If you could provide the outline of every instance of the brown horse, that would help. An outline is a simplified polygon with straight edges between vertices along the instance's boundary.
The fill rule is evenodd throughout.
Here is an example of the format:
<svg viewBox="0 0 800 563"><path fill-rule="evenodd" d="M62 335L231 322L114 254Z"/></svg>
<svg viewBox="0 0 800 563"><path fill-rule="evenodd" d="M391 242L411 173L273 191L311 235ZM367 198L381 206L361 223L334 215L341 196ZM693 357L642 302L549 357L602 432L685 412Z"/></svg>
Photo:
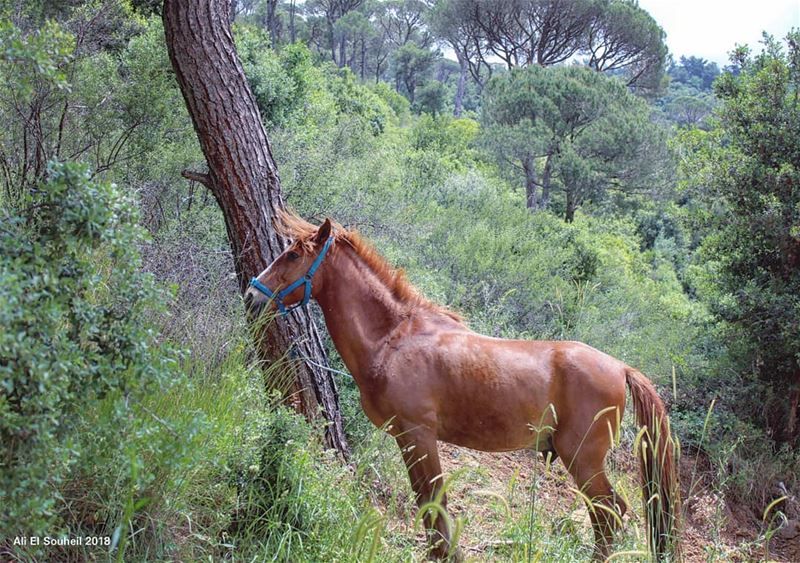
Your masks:
<svg viewBox="0 0 800 563"><path fill-rule="evenodd" d="M492 453L526 448L553 452L561 459L586 498L595 535L595 557L604 558L610 554L613 534L628 507L612 488L604 470L605 457L618 431L626 399L626 385L630 389L637 420L642 429L638 443L649 543L659 561L675 553L678 518L678 478L665 408L647 377L615 358L579 342L502 340L481 335L468 329L457 314L425 299L360 236L326 220L319 228L292 214L283 213L276 228L294 242L254 280L245 297L246 306L257 312L270 303L282 310L312 298L320 305L333 342L358 386L365 415L378 427L386 425L401 449L419 507L437 498L446 510L437 440ZM431 554L439 558L455 554L446 520L427 510L424 519L432 544Z"/></svg>

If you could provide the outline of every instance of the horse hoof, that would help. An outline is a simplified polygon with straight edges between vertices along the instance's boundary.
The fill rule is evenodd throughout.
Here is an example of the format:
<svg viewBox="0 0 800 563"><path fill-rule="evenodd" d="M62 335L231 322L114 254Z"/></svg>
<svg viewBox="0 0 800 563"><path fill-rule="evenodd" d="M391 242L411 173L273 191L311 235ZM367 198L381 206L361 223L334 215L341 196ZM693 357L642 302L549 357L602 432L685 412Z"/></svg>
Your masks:
<svg viewBox="0 0 800 563"><path fill-rule="evenodd" d="M427 558L428 561L445 561L448 563L461 563L466 560L461 549L456 547L449 550L445 549L435 548L429 551Z"/></svg>
<svg viewBox="0 0 800 563"><path fill-rule="evenodd" d="M450 563L461 563L466 560L462 551L459 547L454 547L446 559Z"/></svg>

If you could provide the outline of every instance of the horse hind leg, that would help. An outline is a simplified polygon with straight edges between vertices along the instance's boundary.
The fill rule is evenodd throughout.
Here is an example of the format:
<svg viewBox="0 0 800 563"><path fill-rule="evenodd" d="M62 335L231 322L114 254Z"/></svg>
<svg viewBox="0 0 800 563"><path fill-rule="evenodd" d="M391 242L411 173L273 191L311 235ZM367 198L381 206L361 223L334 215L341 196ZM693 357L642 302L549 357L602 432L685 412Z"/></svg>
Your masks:
<svg viewBox="0 0 800 563"><path fill-rule="evenodd" d="M626 504L616 493L612 487L605 473L601 471L581 484L585 477L575 478L582 490L589 500L588 508L595 537L595 557L604 560L612 554L612 546L615 532L622 523L622 518L627 510Z"/></svg>
<svg viewBox="0 0 800 563"><path fill-rule="evenodd" d="M601 561L611 556L614 534L622 522L622 518L627 511L627 506L623 499L615 492L607 477L604 466L604 461L609 445L601 440L592 442L588 440L584 441L578 452L556 439L554 445L561 455L562 460L575 481L578 488L586 498L587 506L595 537L595 559Z"/></svg>

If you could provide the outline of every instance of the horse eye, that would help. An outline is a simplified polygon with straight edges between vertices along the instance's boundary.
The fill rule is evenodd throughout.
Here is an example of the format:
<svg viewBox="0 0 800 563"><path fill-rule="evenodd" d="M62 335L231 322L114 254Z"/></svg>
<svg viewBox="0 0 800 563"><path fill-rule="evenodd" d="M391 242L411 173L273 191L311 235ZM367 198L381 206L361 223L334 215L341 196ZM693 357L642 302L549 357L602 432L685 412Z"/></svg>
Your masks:
<svg viewBox="0 0 800 563"><path fill-rule="evenodd" d="M288 260L293 261L298 259L299 258L299 254L293 251L291 251L287 253L287 256Z"/></svg>

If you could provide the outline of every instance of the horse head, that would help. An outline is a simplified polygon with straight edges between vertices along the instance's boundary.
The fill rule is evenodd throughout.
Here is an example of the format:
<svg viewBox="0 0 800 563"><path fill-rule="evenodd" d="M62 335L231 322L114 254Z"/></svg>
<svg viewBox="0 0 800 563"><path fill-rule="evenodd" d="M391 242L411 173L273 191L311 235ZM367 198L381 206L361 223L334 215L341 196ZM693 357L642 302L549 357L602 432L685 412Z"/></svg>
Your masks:
<svg viewBox="0 0 800 563"><path fill-rule="evenodd" d="M322 283L320 276L316 276L316 283L312 283L334 239L331 219L327 219L310 236L296 239L263 271L251 280L244 297L246 307L253 313L260 313L267 305L284 315L296 308L306 304L319 293Z"/></svg>

